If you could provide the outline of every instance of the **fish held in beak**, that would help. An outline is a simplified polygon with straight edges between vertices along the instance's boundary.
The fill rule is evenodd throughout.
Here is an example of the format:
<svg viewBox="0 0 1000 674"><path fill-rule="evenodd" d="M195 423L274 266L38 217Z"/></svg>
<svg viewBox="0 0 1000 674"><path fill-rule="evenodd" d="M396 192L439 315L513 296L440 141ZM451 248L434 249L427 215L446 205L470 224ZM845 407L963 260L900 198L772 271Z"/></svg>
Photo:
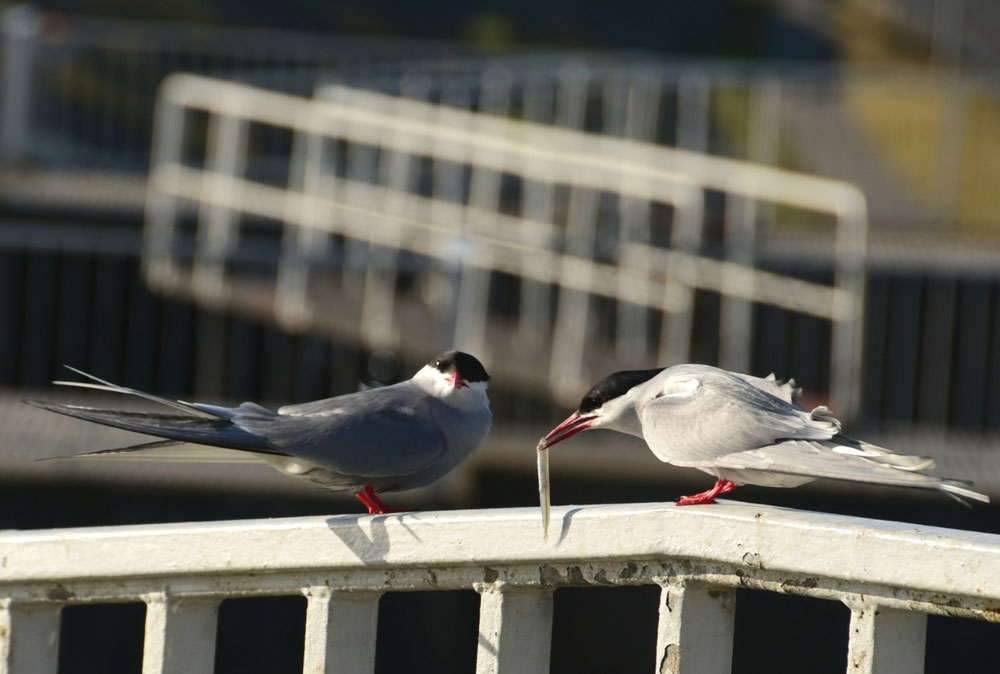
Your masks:
<svg viewBox="0 0 1000 674"><path fill-rule="evenodd" d="M547 541L550 516L550 510L551 504L549 474L549 455L544 438L538 442L537 451L537 464L538 480L540 503L543 527L543 537Z"/></svg>
<svg viewBox="0 0 1000 674"><path fill-rule="evenodd" d="M544 537L547 541L551 506L549 471L549 454L547 450L552 446L561 442L578 433L591 427L596 417L592 415L583 415L578 412L575 412L566 419L539 441L537 448L537 464L540 504L543 523L543 531Z"/></svg>

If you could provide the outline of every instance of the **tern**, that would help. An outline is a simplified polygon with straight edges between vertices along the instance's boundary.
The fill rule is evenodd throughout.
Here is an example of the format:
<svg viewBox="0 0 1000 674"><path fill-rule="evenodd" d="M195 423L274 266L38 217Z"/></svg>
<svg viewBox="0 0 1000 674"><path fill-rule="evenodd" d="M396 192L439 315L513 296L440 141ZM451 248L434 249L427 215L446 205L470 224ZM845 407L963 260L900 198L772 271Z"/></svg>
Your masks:
<svg viewBox="0 0 1000 674"><path fill-rule="evenodd" d="M334 491L353 491L373 515L399 511L384 504L377 494L427 486L447 474L478 448L489 431L492 418L487 393L489 375L475 356L450 350L435 357L408 380L396 384L306 403L284 406L274 412L250 401L233 408L172 400L117 385L69 367L92 382L53 382L57 384L103 390L141 397L174 408L171 414L123 411L28 400L28 404L79 419L164 438L160 441L60 458L112 459L139 459L220 463L263 462L290 476L303 477Z"/></svg>
<svg viewBox="0 0 1000 674"><path fill-rule="evenodd" d="M842 435L840 422L824 405L808 411L798 404L794 380L779 382L774 377L760 378L699 364L683 364L666 368L617 372L605 377L585 394L577 410L538 442L538 476L544 528L547 536L550 502L548 449L587 429L604 428L640 437L659 460L675 465L699 469L716 477L715 486L704 492L677 500L677 505L713 504L718 497L746 484L792 488L820 478L941 490L954 497L989 502L989 497L967 488L971 483L922 473L935 465L932 458L905 455Z"/></svg>

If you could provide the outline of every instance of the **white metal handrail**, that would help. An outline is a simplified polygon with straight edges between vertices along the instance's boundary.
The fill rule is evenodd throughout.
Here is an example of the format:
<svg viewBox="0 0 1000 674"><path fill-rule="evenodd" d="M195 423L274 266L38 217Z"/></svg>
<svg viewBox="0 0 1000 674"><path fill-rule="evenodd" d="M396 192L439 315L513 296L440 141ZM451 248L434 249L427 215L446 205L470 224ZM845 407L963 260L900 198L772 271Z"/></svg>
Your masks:
<svg viewBox="0 0 1000 674"><path fill-rule="evenodd" d="M848 640L849 672L922 671L927 613L996 621L1000 587L1000 536L730 502L706 508L678 508L670 504L555 507L551 541L543 542L537 509L430 512L385 516L346 515L248 521L131 526L1 533L0 538L0 669L11 674L56 672L60 608L71 604L140 601L147 606L143 672L212 672L217 608L224 598L303 594L307 599L304 672L373 671L378 600L387 591L474 589L481 594L478 672L543 672L548 670L554 589L569 586L661 585L656 671L692 674L729 672L733 644L734 589L742 587L844 602L852 610Z"/></svg>
<svg viewBox="0 0 1000 674"><path fill-rule="evenodd" d="M173 292L188 284L206 300L218 302L226 296L226 265L239 240L242 213L284 222L284 260L277 283L276 314L292 322L309 320L308 261L323 244L319 232L336 233L367 244L414 251L459 269L454 344L491 360L485 324L490 289L482 270L501 271L570 290L560 300L549 362L553 393L566 402L598 373L585 371L587 327L592 315L585 294L603 295L677 315L662 330L657 362L687 361L695 287L714 290L745 305L739 312L726 312L727 333L747 335L749 300L803 311L832 320L831 396L842 415L849 416L857 409L860 386L861 313L867 222L865 199L855 187L841 182L617 138L590 134L344 87L324 88L331 100L312 100L190 75L174 75L161 88L148 202L147 278L156 287ZM743 259L720 261L697 255L706 190L718 190L735 198L783 204L827 214L836 222L837 264L833 288L755 270ZM623 209L665 204L674 208L671 255L644 242L624 239L612 265L598 263L595 253L597 194L617 194ZM274 186L243 176L250 124L286 129L295 133L287 186ZM566 225L554 225L552 207L526 208L520 217L504 215L498 198L503 174L550 191L559 185L570 188ZM363 294L379 311L362 309L361 332L374 348L392 348L399 332L393 316L393 282L369 274ZM322 148L340 142L381 152L377 169L365 163L365 179L336 174ZM184 204L198 205L200 222L192 275L181 272L175 252ZM194 111L209 113L204 166L186 165L182 153L188 114ZM437 162L433 195L425 196L412 188L414 166L421 157ZM468 196L463 196L461 166L472 170ZM645 326L633 341L644 343Z"/></svg>

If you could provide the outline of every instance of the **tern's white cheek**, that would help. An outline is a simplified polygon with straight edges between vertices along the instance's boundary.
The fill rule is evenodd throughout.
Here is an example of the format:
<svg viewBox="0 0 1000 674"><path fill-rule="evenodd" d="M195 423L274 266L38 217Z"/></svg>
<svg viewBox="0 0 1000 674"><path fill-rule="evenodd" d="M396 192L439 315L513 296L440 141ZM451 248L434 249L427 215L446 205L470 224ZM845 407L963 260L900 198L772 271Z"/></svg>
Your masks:
<svg viewBox="0 0 1000 674"><path fill-rule="evenodd" d="M596 417L589 428L603 428L633 435L641 435L641 426L636 413L636 406L632 395L628 394L609 401L593 413Z"/></svg>
<svg viewBox="0 0 1000 674"><path fill-rule="evenodd" d="M445 402L455 407L469 409L476 409L489 406L486 384L485 382L470 382L467 387L457 389L451 388L444 397Z"/></svg>

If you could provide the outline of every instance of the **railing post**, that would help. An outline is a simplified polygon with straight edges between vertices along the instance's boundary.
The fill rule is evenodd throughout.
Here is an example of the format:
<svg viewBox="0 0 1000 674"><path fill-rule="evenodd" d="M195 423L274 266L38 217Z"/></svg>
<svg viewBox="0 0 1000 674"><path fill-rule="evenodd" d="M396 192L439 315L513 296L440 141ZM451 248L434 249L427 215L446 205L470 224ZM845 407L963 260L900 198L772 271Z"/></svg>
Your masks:
<svg viewBox="0 0 1000 674"><path fill-rule="evenodd" d="M146 616L142 674L210 674L214 670L217 618L220 599L216 598L174 598L164 591L146 597Z"/></svg>
<svg viewBox="0 0 1000 674"><path fill-rule="evenodd" d="M375 662L379 593L367 592L338 591L322 586L306 588L304 592L307 599L305 646L303 665L304 674L362 673L374 671Z"/></svg>
<svg viewBox="0 0 1000 674"><path fill-rule="evenodd" d="M0 672L7 674L53 674L57 671L60 625L60 604L19 604L5 599L0 601Z"/></svg>
<svg viewBox="0 0 1000 674"><path fill-rule="evenodd" d="M731 669L733 642L733 623L735 611L734 589L730 588L669 581L660 582L662 588L658 629L656 666L658 674L727 674Z"/></svg>
<svg viewBox="0 0 1000 674"><path fill-rule="evenodd" d="M531 587L511 587L500 584L485 584L475 587L480 594L479 644L477 658L477 674L521 674L544 673L549 671L553 607L553 589Z"/></svg>
<svg viewBox="0 0 1000 674"><path fill-rule="evenodd" d="M907 672L917 674L924 671L926 632L926 613L887 608L869 604L853 607L851 613L847 671L851 674L886 674L892 672Z"/></svg>
<svg viewBox="0 0 1000 674"><path fill-rule="evenodd" d="M231 207L232 200L226 200L223 204L201 203L200 208L197 245L192 274L192 288L199 298L216 305L225 299L228 293L227 262L238 242L240 214ZM210 117L208 128L207 170L218 174L216 188L228 194L237 190L237 179L242 178L246 168L246 157L248 149L249 123L246 119L235 114L225 115L216 113Z"/></svg>
<svg viewBox="0 0 1000 674"><path fill-rule="evenodd" d="M143 253L141 262L145 279L151 286L160 291L176 292L181 283L181 273L175 248L179 228L177 222L180 198L176 195L176 187L179 180L176 168L180 165L186 117L184 107L170 99L169 93L172 89L169 77L157 96L154 121L143 238Z"/></svg>

